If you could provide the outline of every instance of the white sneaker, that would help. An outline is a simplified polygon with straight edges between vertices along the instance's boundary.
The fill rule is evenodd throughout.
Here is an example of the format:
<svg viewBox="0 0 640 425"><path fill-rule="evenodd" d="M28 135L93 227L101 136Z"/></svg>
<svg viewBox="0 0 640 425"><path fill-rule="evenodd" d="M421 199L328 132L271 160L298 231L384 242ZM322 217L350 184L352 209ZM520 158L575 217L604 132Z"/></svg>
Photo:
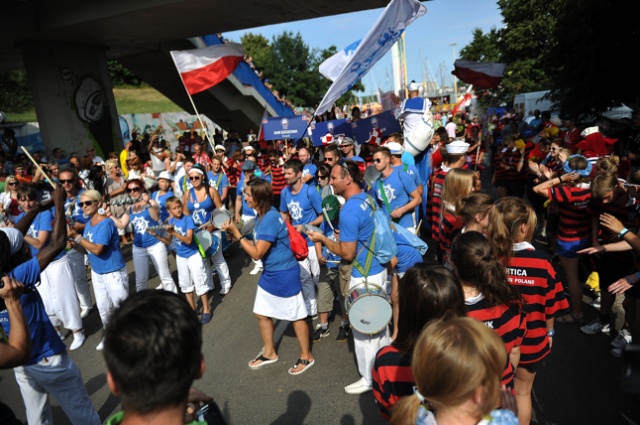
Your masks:
<svg viewBox="0 0 640 425"><path fill-rule="evenodd" d="M262 272L263 268L263 267L256 265L253 269L249 274L252 275L256 275Z"/></svg>
<svg viewBox="0 0 640 425"><path fill-rule="evenodd" d="M96 348L96 351L102 351L104 347L104 340L103 338Z"/></svg>
<svg viewBox="0 0 640 425"><path fill-rule="evenodd" d="M631 342L632 337L629 331L625 329L623 329L610 343L611 347L616 348L622 348L626 345Z"/></svg>
<svg viewBox="0 0 640 425"><path fill-rule="evenodd" d="M83 319L87 317L91 313L92 309L92 307L82 307L80 313L80 317Z"/></svg>
<svg viewBox="0 0 640 425"><path fill-rule="evenodd" d="M611 328L610 324L605 324L603 328L602 327L601 332L607 335L610 335L611 329Z"/></svg>
<svg viewBox="0 0 640 425"><path fill-rule="evenodd" d="M591 335L595 334L599 332L604 328L604 324L598 319L594 319L594 320L587 324L581 327L580 329L584 334Z"/></svg>
<svg viewBox="0 0 640 425"><path fill-rule="evenodd" d="M220 295L226 295L230 292L230 288L222 288L219 292Z"/></svg>
<svg viewBox="0 0 640 425"><path fill-rule="evenodd" d="M82 331L73 334L74 337L69 349L71 351L77 350L79 348L83 345L86 339L86 338L83 332Z"/></svg>
<svg viewBox="0 0 640 425"><path fill-rule="evenodd" d="M371 391L372 387L368 385L367 384L364 378L361 378L361 379L355 382L354 383L344 387L346 393L355 395L364 393L370 391Z"/></svg>

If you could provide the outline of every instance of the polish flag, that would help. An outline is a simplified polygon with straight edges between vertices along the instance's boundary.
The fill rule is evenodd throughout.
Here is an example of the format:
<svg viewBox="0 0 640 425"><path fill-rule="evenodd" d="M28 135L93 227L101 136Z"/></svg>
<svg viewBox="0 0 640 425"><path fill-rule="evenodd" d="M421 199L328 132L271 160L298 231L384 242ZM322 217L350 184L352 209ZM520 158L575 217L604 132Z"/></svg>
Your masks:
<svg viewBox="0 0 640 425"><path fill-rule="evenodd" d="M214 45L203 48L170 52L179 73L182 79L187 92L191 95L198 93L214 86L224 80L233 72L243 59L245 54L241 45L229 42L224 44Z"/></svg>
<svg viewBox="0 0 640 425"><path fill-rule="evenodd" d="M484 63L471 61L462 59L458 59L454 63L455 70L451 73L464 82L473 85L477 89L493 89L497 88L501 81L506 67L506 65L501 63Z"/></svg>

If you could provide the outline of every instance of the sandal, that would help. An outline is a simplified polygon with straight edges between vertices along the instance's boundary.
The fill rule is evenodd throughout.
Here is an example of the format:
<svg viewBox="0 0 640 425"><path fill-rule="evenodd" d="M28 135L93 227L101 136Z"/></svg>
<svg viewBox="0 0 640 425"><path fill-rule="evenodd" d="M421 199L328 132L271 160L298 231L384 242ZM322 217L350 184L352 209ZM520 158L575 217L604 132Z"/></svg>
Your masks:
<svg viewBox="0 0 640 425"><path fill-rule="evenodd" d="M297 375L301 374L305 372L316 363L314 359L310 360L303 360L299 358L298 358L294 365L288 372L291 375ZM298 366L301 365L305 366L302 370L298 371Z"/></svg>
<svg viewBox="0 0 640 425"><path fill-rule="evenodd" d="M585 320L584 316L576 316L572 313L568 313L568 314L559 317L555 319L555 323L564 324L580 324L584 322Z"/></svg>
<svg viewBox="0 0 640 425"><path fill-rule="evenodd" d="M274 363L278 361L279 357L277 356L273 359L269 359L265 357L262 354L250 361L248 365L252 370L256 370L266 365ZM260 363L256 364L254 363L257 362L260 361Z"/></svg>

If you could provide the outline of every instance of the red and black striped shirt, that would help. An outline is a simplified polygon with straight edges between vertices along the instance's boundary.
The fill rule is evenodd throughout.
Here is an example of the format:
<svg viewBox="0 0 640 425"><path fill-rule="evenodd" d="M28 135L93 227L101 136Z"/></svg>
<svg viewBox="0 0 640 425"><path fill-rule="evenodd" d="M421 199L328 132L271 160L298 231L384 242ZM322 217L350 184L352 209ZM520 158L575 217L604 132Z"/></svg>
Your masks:
<svg viewBox="0 0 640 425"><path fill-rule="evenodd" d="M524 249L514 252L508 264L507 271L509 282L519 290L527 305L527 331L521 346L520 364L529 364L538 362L548 355L550 351L546 320L560 314L564 314L568 309L569 305L561 283L556 278L555 271L545 254L531 249Z"/></svg>
<svg viewBox="0 0 640 425"><path fill-rule="evenodd" d="M454 211L452 211L447 208L443 208L442 213L442 217L439 228L439 236L438 240L439 248L439 252L442 256L441 260L443 264L447 263L452 243L453 238L459 234L463 226L462 217L457 216Z"/></svg>
<svg viewBox="0 0 640 425"><path fill-rule="evenodd" d="M432 182L432 184L428 193L428 201L427 210L430 211L431 226L432 232L432 238L436 241L438 241L439 234L440 218L442 202L441 199L442 190L444 185L444 180L449 170L448 166L447 168L441 168L436 172Z"/></svg>
<svg viewBox="0 0 640 425"><path fill-rule="evenodd" d="M493 160L494 176L495 181L506 180L506 171L503 167L503 157L501 154L501 150L498 150L494 156ZM501 149L506 152L506 148Z"/></svg>
<svg viewBox="0 0 640 425"><path fill-rule="evenodd" d="M548 188L548 196L551 201L555 201L558 205L559 211L558 239L565 241L575 241L585 239L590 237L591 227L590 217L587 210L587 207L591 199L591 191L588 184L576 186L566 185Z"/></svg>
<svg viewBox="0 0 640 425"><path fill-rule="evenodd" d="M284 172L283 165L275 166L271 164L271 179L272 191L274 195L280 195L283 189L287 184L284 176Z"/></svg>
<svg viewBox="0 0 640 425"><path fill-rule="evenodd" d="M412 372L411 365L411 356L403 354L390 344L380 349L377 354L372 370L372 390L377 405L383 418L389 420L393 408L400 398L414 394L415 379Z"/></svg>
<svg viewBox="0 0 640 425"><path fill-rule="evenodd" d="M472 304L466 304L467 315L486 324L490 328L494 330L503 340L507 353L510 354L513 349L521 346L526 332L526 307L518 304L514 304L510 306L502 305L491 307L488 305L487 300L484 298ZM506 385L513 388L513 382L515 375L515 370L509 358L507 358L507 365L503 373L501 380L501 385Z"/></svg>
<svg viewBox="0 0 640 425"><path fill-rule="evenodd" d="M229 181L229 186L235 187L237 183L236 170L233 166L237 166L237 163L231 158L227 159L227 164L230 166L226 169L225 170L225 174L226 174Z"/></svg>
<svg viewBox="0 0 640 425"><path fill-rule="evenodd" d="M519 161L522 156L521 152L516 148L514 148L503 153L503 160L505 164L509 166L509 168L506 172L506 180L520 180L524 178L524 172L523 174L524 165L520 172L517 169Z"/></svg>

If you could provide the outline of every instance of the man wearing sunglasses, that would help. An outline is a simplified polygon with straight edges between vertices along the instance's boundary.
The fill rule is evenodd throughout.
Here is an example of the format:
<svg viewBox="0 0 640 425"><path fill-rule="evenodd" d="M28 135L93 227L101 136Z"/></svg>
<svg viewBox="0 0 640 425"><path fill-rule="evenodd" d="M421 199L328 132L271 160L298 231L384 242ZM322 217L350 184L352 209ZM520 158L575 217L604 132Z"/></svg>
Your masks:
<svg viewBox="0 0 640 425"><path fill-rule="evenodd" d="M342 154L336 145L331 145L326 148L324 152L324 163L331 169L338 161L338 160L342 158Z"/></svg>
<svg viewBox="0 0 640 425"><path fill-rule="evenodd" d="M81 234L84 230L85 224L89 221L89 217L85 215L80 204L80 196L83 191L81 187L75 170L69 168L60 172L59 177L59 182L66 194L65 206L63 212L67 218L68 225ZM85 261L85 256L75 249L70 249L67 253L72 266L76 292L79 300L81 311L81 318L87 317L90 313L93 307L93 303L86 274Z"/></svg>
<svg viewBox="0 0 640 425"><path fill-rule="evenodd" d="M377 171L381 173L380 177L374 182L371 189L374 194L380 207L387 212L392 220L415 234L416 227L415 218L413 214L415 209L421 202L421 195L415 183L409 174L393 167L391 161L392 155L390 150L386 147L381 147L374 155L374 165Z"/></svg>

